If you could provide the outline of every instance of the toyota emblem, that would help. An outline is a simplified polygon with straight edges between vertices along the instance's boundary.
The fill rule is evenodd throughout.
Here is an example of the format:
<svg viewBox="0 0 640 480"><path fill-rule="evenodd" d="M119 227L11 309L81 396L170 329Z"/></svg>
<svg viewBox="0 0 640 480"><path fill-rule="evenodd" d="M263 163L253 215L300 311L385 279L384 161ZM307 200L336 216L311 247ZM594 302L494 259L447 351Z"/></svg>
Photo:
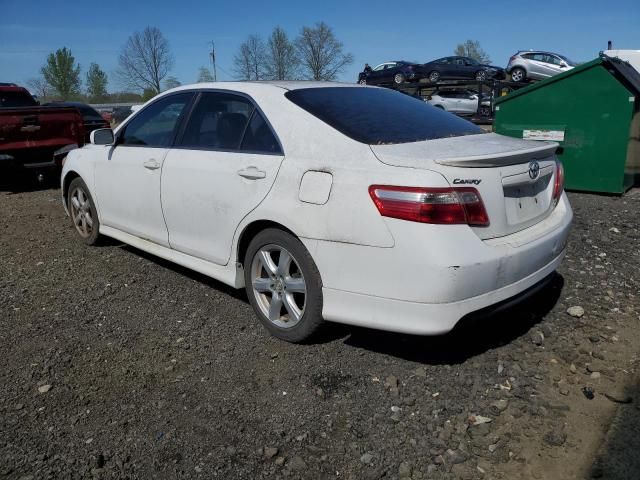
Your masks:
<svg viewBox="0 0 640 480"><path fill-rule="evenodd" d="M538 177L540 168L539 163L535 160L534 160L529 163L529 171L528 169L529 176L532 180L536 179Z"/></svg>

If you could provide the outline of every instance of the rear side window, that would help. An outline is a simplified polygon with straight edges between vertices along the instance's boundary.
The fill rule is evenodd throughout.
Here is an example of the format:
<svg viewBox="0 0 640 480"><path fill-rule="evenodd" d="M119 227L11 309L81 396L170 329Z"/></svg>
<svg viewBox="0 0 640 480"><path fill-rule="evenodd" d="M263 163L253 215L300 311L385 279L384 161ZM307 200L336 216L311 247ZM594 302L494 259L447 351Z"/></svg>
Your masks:
<svg viewBox="0 0 640 480"><path fill-rule="evenodd" d="M132 146L165 147L170 147L180 122L193 95L192 93L181 93L165 97L147 106L128 123L120 139L119 144Z"/></svg>
<svg viewBox="0 0 640 480"><path fill-rule="evenodd" d="M31 95L26 92L22 91L7 91L3 92L0 92L0 108L12 108L25 107L36 106L37 104Z"/></svg>
<svg viewBox="0 0 640 480"><path fill-rule="evenodd" d="M281 153L281 149L272 131L259 111L255 110L247 128L241 146L241 150L246 151L277 154Z"/></svg>
<svg viewBox="0 0 640 480"><path fill-rule="evenodd" d="M204 92L192 112L179 145L183 147L210 149L235 150L239 148L245 129L254 108L250 101L238 95L210 92Z"/></svg>
<svg viewBox="0 0 640 480"><path fill-rule="evenodd" d="M327 87L323 88L308 88L289 91L285 95L288 99L308 112L347 136L359 142L374 145L404 143L484 133L481 129L472 123L427 104L423 101L401 93L387 89L366 87Z"/></svg>

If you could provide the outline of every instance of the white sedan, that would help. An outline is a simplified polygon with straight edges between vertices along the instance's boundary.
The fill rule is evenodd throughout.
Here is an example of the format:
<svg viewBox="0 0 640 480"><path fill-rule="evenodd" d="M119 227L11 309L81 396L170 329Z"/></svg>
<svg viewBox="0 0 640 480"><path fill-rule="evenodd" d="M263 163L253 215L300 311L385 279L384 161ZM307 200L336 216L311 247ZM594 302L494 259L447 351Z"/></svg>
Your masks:
<svg viewBox="0 0 640 480"><path fill-rule="evenodd" d="M484 116L489 116L491 107L489 99L482 99L480 106L478 104L478 93L468 90L437 90L427 97L426 102L435 107L460 115L473 115L479 112Z"/></svg>
<svg viewBox="0 0 640 480"><path fill-rule="evenodd" d="M92 131L91 144L70 153L62 171L62 199L80 237L89 245L106 235L246 291L258 318L274 336L293 342L305 341L325 320L413 334L439 334L450 331L464 315L506 300L512 301L546 282L563 258L573 213L563 190L563 169L554 154L556 143L526 141L483 132L475 125L414 98L387 89L330 83L294 82L258 83L228 82L178 87L154 98L117 128Z"/></svg>

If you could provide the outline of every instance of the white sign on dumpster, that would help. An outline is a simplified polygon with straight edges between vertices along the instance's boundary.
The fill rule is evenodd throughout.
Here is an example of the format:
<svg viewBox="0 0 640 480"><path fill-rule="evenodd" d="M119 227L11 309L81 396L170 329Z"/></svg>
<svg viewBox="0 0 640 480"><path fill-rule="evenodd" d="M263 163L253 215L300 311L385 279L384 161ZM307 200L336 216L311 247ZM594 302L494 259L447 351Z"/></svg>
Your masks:
<svg viewBox="0 0 640 480"><path fill-rule="evenodd" d="M522 138L529 140L554 141L564 141L565 134L564 130L554 130L530 129L532 130L524 129Z"/></svg>

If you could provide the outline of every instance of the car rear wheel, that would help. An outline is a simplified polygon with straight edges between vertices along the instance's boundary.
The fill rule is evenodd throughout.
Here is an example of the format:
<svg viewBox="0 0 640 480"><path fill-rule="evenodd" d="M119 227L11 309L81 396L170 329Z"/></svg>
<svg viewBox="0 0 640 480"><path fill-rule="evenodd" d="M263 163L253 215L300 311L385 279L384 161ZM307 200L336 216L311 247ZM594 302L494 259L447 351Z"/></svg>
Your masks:
<svg viewBox="0 0 640 480"><path fill-rule="evenodd" d="M99 222L97 212L92 198L86 185L82 179L78 177L72 181L69 187L68 202L68 208L71 219L76 230L84 242L88 245L94 245L98 241L99 235Z"/></svg>
<svg viewBox="0 0 640 480"><path fill-rule="evenodd" d="M511 80L514 82L519 82L524 81L526 77L526 73L524 69L520 68L514 68L511 72Z"/></svg>
<svg viewBox="0 0 640 480"><path fill-rule="evenodd" d="M478 81L485 81L487 78L487 73L485 70L481 70L477 72L476 71L475 78Z"/></svg>
<svg viewBox="0 0 640 480"><path fill-rule="evenodd" d="M322 284L319 272L309 252L299 240L289 233L276 229L267 229L256 235L250 243L245 256L244 263L246 291L250 302L260 321L273 336L283 340L296 343L305 341L317 331L323 322L322 315Z"/></svg>
<svg viewBox="0 0 640 480"><path fill-rule="evenodd" d="M359 80L359 84L362 85L366 85L367 83L367 82L366 78L362 78L364 79Z"/></svg>
<svg viewBox="0 0 640 480"><path fill-rule="evenodd" d="M431 83L435 83L439 81L440 77L440 73L436 71L434 71L428 74L430 75L428 76L429 80Z"/></svg>
<svg viewBox="0 0 640 480"><path fill-rule="evenodd" d="M394 83L397 84L401 84L405 82L405 78L403 74L402 73L398 73L394 75Z"/></svg>

